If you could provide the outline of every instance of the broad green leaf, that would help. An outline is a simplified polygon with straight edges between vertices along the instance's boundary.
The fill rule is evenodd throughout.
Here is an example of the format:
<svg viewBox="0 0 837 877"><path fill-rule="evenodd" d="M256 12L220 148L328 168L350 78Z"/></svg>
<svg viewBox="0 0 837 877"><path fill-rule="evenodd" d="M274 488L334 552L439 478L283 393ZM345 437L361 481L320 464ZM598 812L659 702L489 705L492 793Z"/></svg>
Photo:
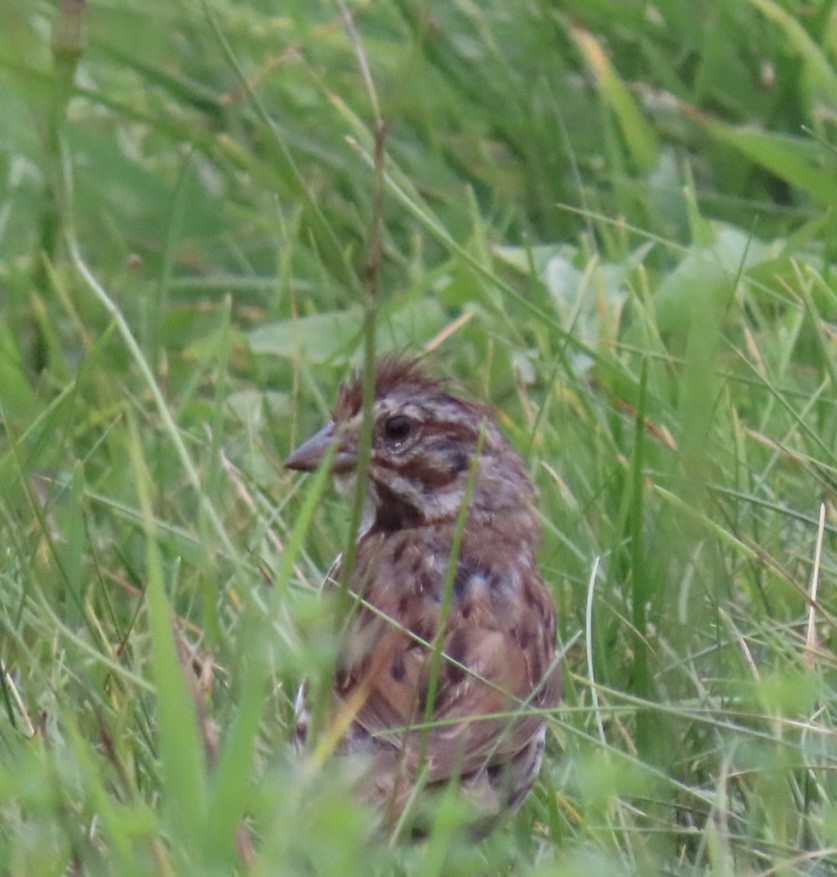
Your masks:
<svg viewBox="0 0 837 877"><path fill-rule="evenodd" d="M361 308L351 307L345 310L327 312L266 324L250 331L247 335L251 349L254 353L272 355L290 359L303 358L312 363L323 363L346 358L352 350L360 332L362 321Z"/></svg>

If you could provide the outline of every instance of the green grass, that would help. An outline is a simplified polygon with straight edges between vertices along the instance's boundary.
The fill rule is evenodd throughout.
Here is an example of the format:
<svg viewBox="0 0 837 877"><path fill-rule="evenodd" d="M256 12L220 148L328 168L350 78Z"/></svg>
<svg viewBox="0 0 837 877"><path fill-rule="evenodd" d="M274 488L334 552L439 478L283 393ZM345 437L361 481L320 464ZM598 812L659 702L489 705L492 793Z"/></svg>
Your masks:
<svg viewBox="0 0 837 877"><path fill-rule="evenodd" d="M354 38L337 3L89 2L83 24L58 15L59 2L0 0L0 836L0 873L12 875L237 873L259 875L825 875L837 873L837 597L837 215L837 5L826 0L574 0L552 3L354 3ZM323 480L283 472L280 459L323 420L341 377L362 359L374 312L377 349L434 350L434 371L491 405L537 481L544 533L541 566L559 605L566 701L550 718L548 755L538 787L516 819L476 847L459 840L443 807L428 841L414 847L367 842L369 818L354 805L325 745L305 761L291 752L292 700L300 679L326 679L337 648L317 588L334 555L346 546L351 512ZM381 228L377 299L371 299L368 267L378 218ZM386 125L384 166L375 171L373 123L377 111ZM243 825L253 848L242 858L236 836ZM218 734L211 760L204 751L207 728Z"/></svg>

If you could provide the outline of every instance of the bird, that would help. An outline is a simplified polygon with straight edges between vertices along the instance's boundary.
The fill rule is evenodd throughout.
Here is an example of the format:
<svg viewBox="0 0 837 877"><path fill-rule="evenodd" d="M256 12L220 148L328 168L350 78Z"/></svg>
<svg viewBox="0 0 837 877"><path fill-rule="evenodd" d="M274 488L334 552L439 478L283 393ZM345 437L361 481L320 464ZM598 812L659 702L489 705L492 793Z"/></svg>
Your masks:
<svg viewBox="0 0 837 877"><path fill-rule="evenodd" d="M449 787L465 803L470 835L480 839L520 806L536 781L543 760L548 715L561 701L561 676L557 658L555 601L539 572L535 555L542 536L534 506L535 492L520 456L501 433L489 408L452 392L429 373L422 358L391 354L377 360L365 496L367 510L357 536L356 553L341 606L346 613L331 695L332 714L343 718L337 755L361 755L366 766L355 788L360 799L378 813L384 829L404 824L405 810ZM284 459L285 468L313 473L330 454L331 473L345 493L351 489L358 465L363 417L363 377L355 372L341 386L328 423ZM327 589L336 600L345 568L339 556L326 579ZM412 824L413 837L424 833L418 816Z"/></svg>

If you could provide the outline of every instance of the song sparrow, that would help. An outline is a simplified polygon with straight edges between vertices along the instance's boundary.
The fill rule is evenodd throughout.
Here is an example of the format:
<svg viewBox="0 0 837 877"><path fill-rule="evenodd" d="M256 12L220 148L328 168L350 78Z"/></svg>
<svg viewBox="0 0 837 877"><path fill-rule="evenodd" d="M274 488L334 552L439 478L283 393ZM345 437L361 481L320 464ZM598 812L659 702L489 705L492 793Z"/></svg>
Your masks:
<svg viewBox="0 0 837 877"><path fill-rule="evenodd" d="M338 751L367 754L370 766L359 786L361 797L379 807L389 825L399 817L418 783L429 789L454 782L474 808L477 835L487 831L504 812L514 811L533 786L544 753L545 711L559 702L561 684L555 658L555 606L538 572L534 555L541 534L531 503L534 491L521 460L499 431L486 407L449 394L413 359L386 357L377 366L367 489L370 513L360 533L349 589L355 594L335 677L333 702L348 724ZM358 376L341 387L330 423L286 458L285 467L305 471L316 470L331 445L337 446L331 467L336 477L351 476L356 466L362 418L362 386ZM451 561L455 530L469 479L472 491L457 556ZM445 598L444 589L448 567L453 561L452 590ZM329 578L332 589L342 574L339 557Z"/></svg>

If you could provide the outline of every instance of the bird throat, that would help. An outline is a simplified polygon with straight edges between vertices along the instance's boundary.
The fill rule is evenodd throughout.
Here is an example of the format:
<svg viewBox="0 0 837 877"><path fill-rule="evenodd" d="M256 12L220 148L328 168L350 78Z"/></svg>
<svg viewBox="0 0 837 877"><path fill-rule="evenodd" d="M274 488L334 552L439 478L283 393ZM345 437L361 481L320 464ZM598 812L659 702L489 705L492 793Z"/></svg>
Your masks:
<svg viewBox="0 0 837 877"><path fill-rule="evenodd" d="M420 526L426 523L425 516L416 508L399 497L392 491L384 485L378 482L370 482L370 492L374 492L374 518L369 532L393 532L398 530Z"/></svg>

